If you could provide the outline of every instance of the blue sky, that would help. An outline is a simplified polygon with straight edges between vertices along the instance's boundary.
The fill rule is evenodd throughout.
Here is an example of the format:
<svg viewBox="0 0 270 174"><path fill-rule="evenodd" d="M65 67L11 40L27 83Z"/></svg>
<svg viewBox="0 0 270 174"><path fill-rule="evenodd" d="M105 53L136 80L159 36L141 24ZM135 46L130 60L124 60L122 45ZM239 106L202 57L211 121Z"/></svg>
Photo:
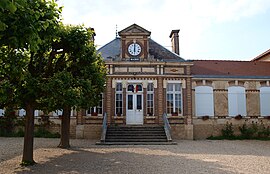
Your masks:
<svg viewBox="0 0 270 174"><path fill-rule="evenodd" d="M246 60L250 60L270 48L270 0L82 0L78 1L72 0L58 0L58 4L64 7L62 15L65 24L83 24L88 27L93 27L97 33L95 44L99 47L109 42L115 38L116 24L119 31L135 23L148 30L151 31L151 38L160 44L171 50L171 45L169 35L172 29L180 29L179 37L180 41L180 56L186 59Z"/></svg>

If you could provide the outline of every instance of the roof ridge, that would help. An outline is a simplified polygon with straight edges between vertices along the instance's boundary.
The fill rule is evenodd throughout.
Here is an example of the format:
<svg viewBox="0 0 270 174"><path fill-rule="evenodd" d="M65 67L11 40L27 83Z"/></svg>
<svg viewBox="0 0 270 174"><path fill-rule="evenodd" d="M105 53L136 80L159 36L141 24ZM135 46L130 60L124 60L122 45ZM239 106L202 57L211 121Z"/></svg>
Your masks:
<svg viewBox="0 0 270 174"><path fill-rule="evenodd" d="M168 49L154 40L151 38L148 39L154 42L154 43L160 46L168 51L176 56L180 59L186 60L179 55Z"/></svg>
<svg viewBox="0 0 270 174"><path fill-rule="evenodd" d="M264 52L258 55L258 56L251 60L252 61L254 61L260 58L269 53L270 53L270 49L269 49Z"/></svg>
<svg viewBox="0 0 270 174"><path fill-rule="evenodd" d="M250 62L252 61L242 60L228 60L224 59L226 60L218 59L212 59L214 60L208 59L189 59L187 60L196 61L211 61L226 62Z"/></svg>

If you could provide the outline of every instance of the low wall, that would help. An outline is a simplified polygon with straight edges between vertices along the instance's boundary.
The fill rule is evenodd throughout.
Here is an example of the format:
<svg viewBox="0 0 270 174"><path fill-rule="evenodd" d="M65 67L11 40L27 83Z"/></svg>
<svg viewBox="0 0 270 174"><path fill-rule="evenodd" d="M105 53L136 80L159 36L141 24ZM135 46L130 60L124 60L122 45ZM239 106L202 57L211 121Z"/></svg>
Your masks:
<svg viewBox="0 0 270 174"><path fill-rule="evenodd" d="M49 117L50 125L48 129L51 133L59 133L60 135L61 129L61 119L57 117ZM71 117L70 122L70 138L76 138L76 126L77 124L76 117ZM41 118L42 117L35 117L35 118L34 122L36 126L37 125L44 123Z"/></svg>
<svg viewBox="0 0 270 174"><path fill-rule="evenodd" d="M245 122L247 125L251 125L252 123L259 124L257 125L263 124L265 127L270 126L270 121L269 119L261 118L243 118L239 120L232 118L209 118L208 120L204 120L195 118L193 120L193 130L194 138L195 140L200 139L205 139L211 136L220 136L221 134L221 130L225 128L227 123L232 123L233 128L235 135L240 135L239 127L241 127Z"/></svg>
<svg viewBox="0 0 270 174"><path fill-rule="evenodd" d="M90 124L88 125L77 125L76 128L76 138L81 139L92 139L99 140L101 136L102 126L103 125L95 124Z"/></svg>

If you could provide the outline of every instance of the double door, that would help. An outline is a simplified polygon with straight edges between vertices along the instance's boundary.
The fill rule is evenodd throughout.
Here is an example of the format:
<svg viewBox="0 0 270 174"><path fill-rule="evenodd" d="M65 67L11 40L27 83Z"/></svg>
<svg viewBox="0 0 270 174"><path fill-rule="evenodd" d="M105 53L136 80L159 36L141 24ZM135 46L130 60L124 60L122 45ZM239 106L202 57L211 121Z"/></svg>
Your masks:
<svg viewBox="0 0 270 174"><path fill-rule="evenodd" d="M128 93L126 97L127 114L126 117L126 124L138 125L142 125L143 123L143 94L141 93Z"/></svg>

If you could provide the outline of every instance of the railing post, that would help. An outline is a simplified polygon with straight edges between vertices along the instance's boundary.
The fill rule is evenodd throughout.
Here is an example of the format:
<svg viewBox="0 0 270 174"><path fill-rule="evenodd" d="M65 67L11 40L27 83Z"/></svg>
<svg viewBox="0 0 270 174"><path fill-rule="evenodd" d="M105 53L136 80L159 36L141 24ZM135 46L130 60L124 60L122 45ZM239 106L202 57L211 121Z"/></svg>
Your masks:
<svg viewBox="0 0 270 174"><path fill-rule="evenodd" d="M105 142L106 135L107 129L107 113L105 112L103 117L102 132L100 141L103 142Z"/></svg>
<svg viewBox="0 0 270 174"><path fill-rule="evenodd" d="M163 115L164 129L166 134L167 140L168 142L172 141L171 132L171 128L168 120L167 115L165 112Z"/></svg>

